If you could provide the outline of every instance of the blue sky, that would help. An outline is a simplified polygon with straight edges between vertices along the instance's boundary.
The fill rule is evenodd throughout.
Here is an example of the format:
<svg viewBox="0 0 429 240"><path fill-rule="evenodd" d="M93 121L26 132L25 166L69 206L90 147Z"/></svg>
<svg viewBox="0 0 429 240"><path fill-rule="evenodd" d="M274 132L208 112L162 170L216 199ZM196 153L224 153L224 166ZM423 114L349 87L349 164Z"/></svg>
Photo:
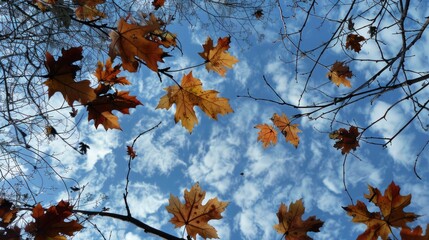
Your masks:
<svg viewBox="0 0 429 240"><path fill-rule="evenodd" d="M126 148L138 134L162 122L159 127L139 138L134 146L138 156L132 161L128 201L133 216L148 224L181 237L184 229L175 229L168 221L172 216L165 209L170 193L183 199L183 189L190 189L197 181L207 193L206 199L214 197L230 202L222 220L209 221L216 228L221 239L281 239L272 226L277 223L276 212L282 202L288 205L302 198L306 209L304 218L314 215L325 222L319 233L309 233L315 239L353 239L365 230L364 224L353 224L342 207L352 203L344 190L343 179L355 204L356 200L364 201L363 194L368 193L368 183L382 191L393 181L400 186L402 195L412 194L412 202L406 209L422 216L410 226L421 225L424 229L429 220L428 151L421 154L417 167L421 180L412 172L416 156L427 140L427 134L417 122L410 125L385 148L360 141L360 146L354 153L357 157L349 155L343 170L344 155L333 147L335 142L328 137L329 132L342 127L349 128L344 123L360 126L365 126L382 116L391 103L404 94L399 92L356 104L338 114L334 123L330 121L331 115L315 120L304 118L295 120L302 130L298 149L280 139L278 145L264 149L257 139L257 130L253 127L260 123L269 123L273 113L291 115L306 112L272 103L237 97L249 92L256 97L277 98L264 83L263 76L270 82L278 94L289 103L297 104L307 75L303 74L295 75L294 60L279 40L280 22L260 21L253 26L264 38L258 41L251 36L251 45L232 39L230 53L241 61L223 78L213 72L208 73L203 66L192 69L193 75L202 81L204 89L216 89L221 97L229 98L234 113L219 117L218 121L209 120L202 111L196 110L199 122L190 135L180 124L174 124L174 110L156 110L159 98L165 94L164 88L175 83L164 77L162 83L156 74L144 68L135 74L123 73L134 85L121 88L132 92L144 105L132 110L130 115L119 115L123 131L95 129L82 109L76 119L59 122L57 129L70 127L70 121L81 120L77 131L67 137L70 142L84 142L91 147L85 156L71 150L58 138L45 141L40 147L57 156L60 162L53 159L52 163L62 176L76 179L79 184L66 180L67 186L85 186L82 192L72 192L59 185L56 191L45 190L44 205L61 199L69 200L82 209L95 210L108 207L111 212L126 214L123 199L127 162ZM174 51L161 67L169 66L173 69L180 69L203 62L198 53L207 37L197 24L191 32L188 28L172 24L167 29L177 34L184 54ZM301 105L309 105L327 100L326 95L339 95L350 90L332 84L326 76L328 69L318 65L301 100ZM384 119L365 132L365 136L391 137L413 114L412 106L405 101L388 112ZM95 217L91 219L108 239L153 239L147 234L130 224L102 217ZM335 25L328 21L319 28L320 20L313 18L305 32L303 48L315 47L331 35ZM352 88L358 86L384 65L366 61L351 61L350 67L354 75L351 79ZM428 38L425 33L420 42L411 50L407 65L418 71L427 71L428 56L420 53L428 51ZM349 51L345 52L356 59L377 58L378 48L367 32L367 27L356 31L367 39L359 54ZM396 33L398 29L394 27L382 32L379 37L387 56L395 54L400 46ZM322 60L326 67L335 62L349 60L342 48L343 44L338 43L328 48ZM423 21L427 13L427 2L421 2L410 8L410 15ZM72 239L103 239L88 223L85 228ZM297 70L305 74L313 65L309 58L301 58ZM49 100L54 108L65 104L58 93ZM292 22L289 28L297 28L303 19L300 12ZM329 15L338 18L345 15L346 8L339 8ZM367 24L361 17L355 21L355 30ZM219 37L225 37L226 33L217 32L209 35L216 42ZM173 74L177 81L190 71L186 70ZM387 71L379 79L386 79L392 71ZM418 97L425 98L428 94L426 89ZM108 55L99 55L99 60L105 61ZM392 21L387 17L383 24L387 25ZM66 109L51 115L70 112ZM428 122L427 113L421 120ZM75 200L80 193L79 203ZM273 15L263 18L277 18ZM320 11L328 10L320 6Z"/></svg>

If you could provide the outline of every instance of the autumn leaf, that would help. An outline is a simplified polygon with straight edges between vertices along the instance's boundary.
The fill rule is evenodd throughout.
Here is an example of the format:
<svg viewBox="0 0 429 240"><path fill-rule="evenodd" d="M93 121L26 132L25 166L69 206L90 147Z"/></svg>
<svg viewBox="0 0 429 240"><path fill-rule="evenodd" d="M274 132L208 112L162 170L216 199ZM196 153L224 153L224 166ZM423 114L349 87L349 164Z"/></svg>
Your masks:
<svg viewBox="0 0 429 240"><path fill-rule="evenodd" d="M16 209L13 205L13 203L5 199L1 198L0 199L0 216L1 220L0 223L0 227L2 227L4 228L8 226L16 217L16 216L18 209Z"/></svg>
<svg viewBox="0 0 429 240"><path fill-rule="evenodd" d="M298 124L291 124L289 120L285 114L282 114L282 116L279 116L279 115L275 113L271 119L274 124L280 131L284 136L286 141L289 142L297 148L299 143L299 139L298 134L302 130L298 129Z"/></svg>
<svg viewBox="0 0 429 240"><path fill-rule="evenodd" d="M270 146L271 145L275 145L277 142L277 132L278 131L274 130L273 126L266 124L259 124L254 127L260 129L259 133L258 131L258 136L257 140L262 142L263 143L263 147L266 148Z"/></svg>
<svg viewBox="0 0 429 240"><path fill-rule="evenodd" d="M4 228L4 230L0 230L0 238L3 240L20 240L24 239L21 236L21 230L18 226L14 226L12 227Z"/></svg>
<svg viewBox="0 0 429 240"><path fill-rule="evenodd" d="M204 51L199 54L202 58L206 60L206 64L205 64L207 71L213 70L223 77L224 77L227 70L227 68L232 68L234 64L238 62L236 58L230 55L227 51L229 48L230 41L230 37L218 38L218 43L214 48L212 39L209 36L203 46Z"/></svg>
<svg viewBox="0 0 429 240"><path fill-rule="evenodd" d="M206 192L202 190L197 182L188 192L187 188L184 192L185 203L182 203L176 196L170 195L169 204L166 208L168 212L174 215L170 221L176 228L185 226L188 235L195 239L197 234L204 238L219 238L216 229L207 222L214 219L220 219L222 218L221 214L228 205L228 202L224 202L220 201L216 198L209 199L206 204L202 205Z"/></svg>
<svg viewBox="0 0 429 240"><path fill-rule="evenodd" d="M301 199L289 205L289 211L285 204L281 203L277 215L279 222L279 224L274 225L274 229L279 233L284 235L285 240L309 240L313 239L306 234L310 231L313 232L319 232L319 228L322 227L324 222L318 219L317 220L315 216L311 216L304 221L301 219L305 209L303 205L302 199Z"/></svg>
<svg viewBox="0 0 429 240"><path fill-rule="evenodd" d="M77 71L81 68L73 63L82 59L82 47L75 47L68 50L62 49L62 56L57 59L59 60L54 60L53 56L47 51L45 65L48 72L48 80L43 83L48 86L48 94L49 98L57 92L60 92L69 105L69 106L73 106L73 102L77 101L83 104L93 100L96 96L94 90L90 86L90 80L85 80L77 82L74 79Z"/></svg>
<svg viewBox="0 0 429 240"><path fill-rule="evenodd" d="M351 78L353 75L348 66L344 65L344 62L335 62L331 68L329 73L327 75L330 80L337 86L339 86L342 84L345 86L350 88L351 86L350 80L346 78Z"/></svg>
<svg viewBox="0 0 429 240"><path fill-rule="evenodd" d="M105 18L106 14L105 13L100 11L96 8L98 4L102 4L106 1L104 0L74 0L74 2L78 4L78 6L75 11L76 16L78 19L85 20L91 20L91 21L97 18Z"/></svg>
<svg viewBox="0 0 429 240"><path fill-rule="evenodd" d="M347 214L353 217L352 221L356 223L362 223L367 225L365 232L359 235L358 240L372 239L376 240L380 236L383 240L387 240L392 227L399 228L399 227L408 228L406 223L414 221L418 216L417 214L404 212L403 208L409 205L411 200L411 195L401 196L399 192L401 189L392 182L386 190L384 197L378 189L369 186L370 193L364 195L369 201L374 203L382 212L369 212L366 205L362 202L358 200L356 205L351 205L342 208L347 212Z"/></svg>
<svg viewBox="0 0 429 240"><path fill-rule="evenodd" d="M352 49L356 52L359 53L361 49L361 45L360 42L365 40L366 39L362 36L354 34L350 34L347 36L346 45L346 49Z"/></svg>
<svg viewBox="0 0 429 240"><path fill-rule="evenodd" d="M131 158L132 159L133 159L137 156L135 151L132 146L127 146L127 156L128 154Z"/></svg>
<svg viewBox="0 0 429 240"><path fill-rule="evenodd" d="M346 129L342 128L333 132L330 134L330 138L333 139L337 140L335 144L334 145L335 148L340 149L342 154L346 154L350 152L350 150L351 150L355 151L357 147L359 147L360 146L358 141L357 138L360 134L357 127L353 126L351 126L348 131Z"/></svg>
<svg viewBox="0 0 429 240"><path fill-rule="evenodd" d="M97 78L99 83L102 83L106 85L113 85L115 84L128 85L132 84L125 78L127 77L118 77L117 75L121 72L120 67L120 65L116 65L115 67L112 67L112 63L110 58L108 58L105 65L101 62L98 62L96 71L94 74L96 78Z"/></svg>
<svg viewBox="0 0 429 240"><path fill-rule="evenodd" d="M109 51L109 55L113 61L118 54L122 60L122 67L129 72L136 72L139 65L137 58L145 62L148 68L156 72L158 71L158 62L163 62L162 58L166 55L160 47L160 43L155 42L148 39L150 33L158 29L159 26L154 24L142 26L135 24L128 24L122 17L118 23L117 31L113 31L109 34L112 40Z"/></svg>
<svg viewBox="0 0 429 240"><path fill-rule="evenodd" d="M429 238L429 223L426 227L426 233L423 237L423 231L421 227L419 226L415 227L414 229L406 228L402 228L400 234L402 240L428 240Z"/></svg>
<svg viewBox="0 0 429 240"><path fill-rule="evenodd" d="M73 236L75 232L79 231L84 227L75 220L68 221L64 221L72 215L72 211L73 207L69 203L64 201L60 201L56 206L52 206L45 211L40 204L36 205L33 209L32 217L36 220L27 224L24 230L32 235L33 235L35 240L44 240L49 239L62 240L66 240L66 237L63 235Z"/></svg>
<svg viewBox="0 0 429 240"><path fill-rule="evenodd" d="M165 0L153 0L152 3L152 4L155 8L155 10L157 10L161 7L164 6L165 2Z"/></svg>
<svg viewBox="0 0 429 240"><path fill-rule="evenodd" d="M217 114L225 115L233 112L230 106L227 98L221 98L217 96L218 92L214 90L203 90L201 81L193 76L191 72L183 77L180 86L175 85L164 89L168 92L160 100L156 109L169 109L174 104L176 104L175 122L181 121L182 125L191 133L193 128L198 122L193 106L197 106L211 118L217 120Z"/></svg>
<svg viewBox="0 0 429 240"><path fill-rule="evenodd" d="M94 100L86 104L87 109L88 113L88 121L93 120L96 128L97 128L100 123L106 130L111 129L121 129L118 120L116 116L112 114L112 111L115 110L119 111L124 114L129 114L129 109L143 104L134 96L130 96L128 91L120 91L112 94L109 93L99 96Z"/></svg>

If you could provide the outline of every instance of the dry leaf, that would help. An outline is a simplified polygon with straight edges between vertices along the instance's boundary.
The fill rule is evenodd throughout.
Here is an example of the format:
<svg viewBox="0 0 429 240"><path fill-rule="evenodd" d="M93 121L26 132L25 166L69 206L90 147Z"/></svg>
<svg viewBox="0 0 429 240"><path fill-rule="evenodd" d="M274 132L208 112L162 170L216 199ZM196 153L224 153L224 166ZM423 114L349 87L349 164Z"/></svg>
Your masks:
<svg viewBox="0 0 429 240"><path fill-rule="evenodd" d="M204 51L199 54L202 58L206 60L206 67L207 71L213 70L223 77L224 77L227 70L227 68L232 68L233 65L239 61L236 58L230 55L227 51L229 48L230 41L230 37L218 38L218 43L214 48L212 38L208 38L203 46Z"/></svg>
<svg viewBox="0 0 429 240"><path fill-rule="evenodd" d="M78 6L75 11L76 16L78 19L85 20L91 20L91 21L97 18L105 18L106 14L105 13L100 11L96 8L98 4L102 4L106 1L104 0L74 0L74 2L79 5Z"/></svg>
<svg viewBox="0 0 429 240"><path fill-rule="evenodd" d="M165 2L165 0L153 0L152 3L153 7L154 5L155 10L157 10L161 7L164 6Z"/></svg>
<svg viewBox="0 0 429 240"><path fill-rule="evenodd" d="M197 106L211 118L217 120L217 114L225 115L233 112L230 106L227 98L221 98L217 96L218 92L214 90L203 90L201 81L193 76L191 71L189 74L184 76L180 86L175 85L165 88L167 94L162 97L159 102L157 108L169 109L174 104L176 104L175 122L181 121L182 125L191 133L193 128L198 122L193 106Z"/></svg>
<svg viewBox="0 0 429 240"><path fill-rule="evenodd" d="M346 45L346 49L352 49L356 52L359 53L361 49L361 45L360 42L365 40L366 39L362 36L361 36L354 34L350 34L347 36Z"/></svg>
<svg viewBox="0 0 429 240"><path fill-rule="evenodd" d="M289 211L285 204L281 203L277 215L279 222L279 224L274 225L274 229L279 233L284 235L285 240L309 240L313 239L306 234L310 231L313 232L320 232L319 228L322 227L324 222L318 219L317 220L315 216L311 216L304 221L301 219L305 209L302 202L302 198L294 203L289 204Z"/></svg>
<svg viewBox="0 0 429 240"><path fill-rule="evenodd" d="M357 139L357 138L360 134L357 127L353 126L351 126L348 131L346 129L342 128L331 133L330 136L331 139L335 139L337 140L335 144L334 145L335 148L340 149L342 154L346 154L350 152L350 150L351 150L355 151L358 146L359 148L359 143Z"/></svg>
<svg viewBox="0 0 429 240"><path fill-rule="evenodd" d="M135 151L132 146L127 146L127 156L128 154L131 158L132 159L133 159L137 156Z"/></svg>
<svg viewBox="0 0 429 240"><path fill-rule="evenodd" d="M426 233L423 237L423 231L421 227L419 226L415 227L414 229L406 228L402 228L400 234L402 240L428 240L429 238L429 223L426 227Z"/></svg>
<svg viewBox="0 0 429 240"><path fill-rule="evenodd" d="M169 204L166 208L168 212L174 215L170 221L176 228L185 226L188 235L195 239L197 234L204 238L218 238L217 232L215 228L207 223L209 221L215 219L222 219L221 213L225 210L228 205L228 202L222 202L215 198L209 199L206 204L202 204L205 197L205 191L202 191L198 183L196 183L191 189L190 191L186 190L184 192L185 203L181 203L177 197L170 195Z"/></svg>
<svg viewBox="0 0 429 240"><path fill-rule="evenodd" d="M116 66L112 68L112 63L110 58L108 58L105 65L104 66L102 62L98 62L96 71L94 74L98 80L98 82L107 85L121 84L122 85L128 85L132 84L125 78L127 77L118 77L117 75L121 72L120 67L120 65L116 65Z"/></svg>
<svg viewBox="0 0 429 240"><path fill-rule="evenodd" d="M0 227L6 228L16 217L16 214L18 210L13 205L13 203L5 199L1 198L0 199L0 216L1 220L0 223Z"/></svg>
<svg viewBox="0 0 429 240"><path fill-rule="evenodd" d="M259 124L254 127L260 129L259 133L258 131L258 136L257 140L262 142L263 143L263 147L266 148L270 146L271 145L275 145L277 142L277 131L274 130L273 126L266 124Z"/></svg>
<svg viewBox="0 0 429 240"><path fill-rule="evenodd" d="M276 127L279 129L284 136L286 141L289 142L297 148L299 143L299 139L298 134L302 130L298 129L298 124L291 124L289 120L285 114L282 114L282 116L279 116L279 115L275 113L271 119Z"/></svg>
<svg viewBox="0 0 429 240"><path fill-rule="evenodd" d="M335 62L331 68L329 73L327 75L330 80L337 86L339 86L342 84L345 86L350 88L351 86L350 80L346 78L351 78L353 75L348 66L344 65L344 63L342 62Z"/></svg>

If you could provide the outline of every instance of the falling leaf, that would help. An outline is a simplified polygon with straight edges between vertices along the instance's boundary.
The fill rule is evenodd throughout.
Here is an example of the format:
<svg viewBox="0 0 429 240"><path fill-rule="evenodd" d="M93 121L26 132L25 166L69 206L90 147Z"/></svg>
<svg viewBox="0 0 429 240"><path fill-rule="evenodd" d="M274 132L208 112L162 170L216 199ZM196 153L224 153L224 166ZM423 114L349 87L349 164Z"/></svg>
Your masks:
<svg viewBox="0 0 429 240"><path fill-rule="evenodd" d="M349 153L351 149L352 150L355 151L357 147L359 147L360 146L358 141L357 138L360 134L357 127L353 126L351 126L348 131L346 129L342 128L333 132L330 134L330 138L333 139L337 140L335 144L334 143L334 148L341 149L341 153L344 154Z"/></svg>
<svg viewBox="0 0 429 240"><path fill-rule="evenodd" d="M60 92L69 105L69 106L73 106L73 102L77 101L83 104L93 100L96 96L93 89L90 86L90 80L85 80L77 82L74 80L76 73L81 68L78 66L73 64L73 63L82 59L82 47L75 47L68 50L62 50L62 56L56 61L48 51L46 54L46 58L45 65L48 71L48 80L43 83L48 86L48 94L49 98L57 92Z"/></svg>
<svg viewBox="0 0 429 240"><path fill-rule="evenodd" d="M329 73L327 75L330 80L337 86L341 86L339 85L342 84L345 86L350 88L351 86L350 80L346 78L351 78L353 75L348 66L344 65L344 63L342 62L335 62L331 68Z"/></svg>
<svg viewBox="0 0 429 240"><path fill-rule="evenodd" d="M157 10L161 7L164 6L165 2L165 0L153 0L152 3L152 4L155 8L155 10Z"/></svg>
<svg viewBox="0 0 429 240"><path fill-rule="evenodd" d="M133 159L137 156L135 151L134 150L132 146L127 146L127 153L131 158L132 159Z"/></svg>
<svg viewBox="0 0 429 240"><path fill-rule="evenodd" d="M170 195L169 204L166 208L168 212L174 215L170 221L176 228L185 226L188 235L195 239L197 234L204 238L218 238L217 232L215 228L207 223L209 221L215 219L220 219L222 218L221 214L228 205L228 202L222 202L215 198L209 199L206 204L202 204L205 197L205 191L202 191L198 183L196 183L189 192L186 188L184 192L185 203L183 204L176 196Z"/></svg>
<svg viewBox="0 0 429 240"><path fill-rule="evenodd" d="M367 225L365 232L359 235L358 239L376 239L380 236L383 240L387 240L392 227L397 228L401 227L404 228L408 228L407 223L415 220L419 216L413 213L405 212L402 210L411 203L411 195L401 196L400 193L400 188L393 181L386 190L384 196L380 192L377 188L369 187L370 193L363 195L378 207L382 211L378 212L369 212L366 205L362 202L358 200L356 205L351 205L342 208L347 212L347 214L353 217L352 221L358 223L363 223Z"/></svg>
<svg viewBox="0 0 429 240"><path fill-rule="evenodd" d="M428 240L429 238L429 223L426 227L426 233L423 237L423 231L421 227L419 226L415 227L414 229L406 228L402 228L400 234L402 240Z"/></svg>
<svg viewBox="0 0 429 240"><path fill-rule="evenodd" d="M76 16L78 19L85 20L91 20L91 21L97 18L105 18L106 16L107 15L96 8L98 4L102 4L106 1L104 0L74 0L74 4L75 3L79 4L75 11Z"/></svg>
<svg viewBox="0 0 429 240"><path fill-rule="evenodd" d="M299 139L298 134L302 130L298 129L298 124L291 124L289 120L285 114L282 114L282 116L279 116L279 115L275 113L271 119L276 127L279 129L284 136L286 141L289 142L297 148L299 143Z"/></svg>
<svg viewBox="0 0 429 240"><path fill-rule="evenodd" d="M94 100L90 102L86 105L88 113L88 121L93 119L96 129L100 123L106 130L111 129L121 129L118 120L116 116L112 114L112 111L115 110L119 111L124 114L129 114L129 109L143 104L134 96L130 96L128 91L120 91L112 94L107 94L99 96Z"/></svg>
<svg viewBox="0 0 429 240"><path fill-rule="evenodd" d="M230 55L227 51L229 48L230 41L230 37L218 38L218 43L214 48L212 39L209 37L203 46L204 51L199 54L202 58L206 60L206 67L207 71L213 70L223 77L224 77L226 72L227 68L232 68L234 64L239 61L235 57Z"/></svg>
<svg viewBox="0 0 429 240"><path fill-rule="evenodd" d="M284 235L285 240L312 240L307 234L309 231L314 232L320 232L319 228L322 227L324 222L318 219L317 220L315 216L311 216L304 221L301 219L305 209L302 202L302 199L301 199L289 205L289 211L285 204L281 203L277 215L279 222L279 224L274 225L274 229L279 233Z"/></svg>
<svg viewBox="0 0 429 240"><path fill-rule="evenodd" d="M156 72L158 71L158 67L157 62L163 62L163 58L165 55L163 51L160 47L160 43L155 42L148 39L150 33L158 29L159 26L154 24L150 25L141 26L137 24L128 24L122 17L118 23L117 31L113 31L109 34L112 40L109 51L109 55L113 61L118 54L121 58L122 62L122 67L129 72L136 72L138 68L139 63L136 57L145 62L148 68Z"/></svg>
<svg viewBox="0 0 429 240"><path fill-rule="evenodd" d="M14 207L13 203L5 199L1 198L0 199L0 216L1 220L0 223L0 227L6 228L16 217L16 214L18 210Z"/></svg>
<svg viewBox="0 0 429 240"><path fill-rule="evenodd" d="M263 143L263 147L266 148L270 146L271 145L275 145L277 142L277 131L274 130L273 126L266 124L259 124L254 127L260 129L259 133L258 131L258 136L257 140L262 142Z"/></svg>
<svg viewBox="0 0 429 240"><path fill-rule="evenodd" d="M25 228L25 231L29 233L35 237L35 240L42 240L49 239L62 240L66 240L66 237L63 235L73 236L75 232L79 231L84 227L75 220L65 222L65 220L71 216L73 207L69 203L64 201L60 201L56 206L52 206L45 211L40 204L36 205L33 209L32 217L36 220L35 221L28 223Z"/></svg>
<svg viewBox="0 0 429 240"><path fill-rule="evenodd" d="M354 34L350 34L347 36L346 45L346 49L352 49L356 52L359 53L361 49L361 45L360 42L365 40L366 39L362 36L361 36Z"/></svg>
<svg viewBox="0 0 429 240"><path fill-rule="evenodd" d="M110 58L108 58L105 65L101 62L98 62L96 71L94 74L96 78L97 78L99 83L102 83L106 85L113 85L115 84L128 85L132 84L125 78L127 77L118 77L117 75L121 72L120 67L120 65L116 65L115 67L112 67L112 63Z"/></svg>
<svg viewBox="0 0 429 240"><path fill-rule="evenodd" d="M168 92L160 100L156 109L169 109L174 104L176 104L175 122L181 121L182 125L191 133L193 128L198 122L193 106L197 106L211 118L217 120L217 114L225 115L233 112L230 106L227 98L221 98L217 96L218 92L214 90L203 90L201 81L193 76L191 71L189 74L184 76L180 85L180 86L175 85L164 89Z"/></svg>

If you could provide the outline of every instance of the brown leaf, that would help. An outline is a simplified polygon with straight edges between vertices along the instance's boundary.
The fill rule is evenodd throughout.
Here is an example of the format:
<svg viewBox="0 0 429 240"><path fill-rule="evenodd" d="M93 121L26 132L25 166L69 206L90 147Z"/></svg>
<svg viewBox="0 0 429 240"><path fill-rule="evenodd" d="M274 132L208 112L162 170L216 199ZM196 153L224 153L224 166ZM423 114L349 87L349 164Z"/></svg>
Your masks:
<svg viewBox="0 0 429 240"><path fill-rule="evenodd" d="M188 235L195 239L197 234L204 238L218 238L217 232L215 228L207 223L209 221L215 219L222 219L221 213L225 210L228 205L228 202L222 202L215 198L209 199L206 204L202 204L205 197L205 191L202 191L198 183L196 183L191 189L190 191L186 190L184 192L185 203L183 203L176 197L170 194L169 204L166 208L168 212L174 215L170 221L176 228L185 226Z"/></svg>
<svg viewBox="0 0 429 240"><path fill-rule="evenodd" d="M271 145L275 145L277 142L277 131L274 130L273 126L266 124L259 124L254 127L260 129L259 133L258 131L258 136L257 140L262 142L263 143L263 147L266 148L270 146Z"/></svg>
<svg viewBox="0 0 429 240"><path fill-rule="evenodd" d="M49 99L55 92L60 92L69 105L69 106L73 106L73 102L77 101L83 104L93 100L96 96L94 90L90 86L90 80L85 80L77 82L74 80L76 73L81 68L78 66L73 64L73 63L82 59L82 47L75 47L68 50L62 50L62 56L56 61L48 51L46 54L45 66L48 71L48 80L43 83L48 86L48 93Z"/></svg>
<svg viewBox="0 0 429 240"><path fill-rule="evenodd" d="M358 141L357 138L360 134L357 127L353 126L351 126L348 131L346 129L342 128L339 129L330 134L330 138L332 139L336 139L337 140L335 144L334 145L335 148L340 149L342 154L346 154L350 152L350 150L351 150L355 151L357 147L359 147L360 146Z"/></svg>
<svg viewBox="0 0 429 240"><path fill-rule="evenodd" d="M133 159L137 156L135 151L134 150L132 146L127 146L127 153L131 158L132 159Z"/></svg>
<svg viewBox="0 0 429 240"><path fill-rule="evenodd" d="M102 4L106 1L104 0L74 0L74 2L78 4L78 6L75 11L76 16L78 19L85 20L89 20L91 21L97 18L105 18L106 16L107 15L96 8L98 4Z"/></svg>
<svg viewBox="0 0 429 240"><path fill-rule="evenodd" d="M33 209L32 217L36 220L33 222L31 222L26 225L25 230L27 232L34 236L36 240L54 239L58 240L62 239L66 240L66 237L63 235L73 236L75 232L79 231L84 227L75 220L72 220L67 222L63 221L72 215L72 211L73 207L69 203L64 201L60 201L57 206L52 206L45 211L40 204L36 205Z"/></svg>
<svg viewBox="0 0 429 240"><path fill-rule="evenodd" d="M102 83L106 85L111 85L109 86L116 84L126 85L130 85L131 83L125 78L127 77L118 77L117 75L121 72L120 67L120 65L116 65L116 66L112 68L112 63L110 58L108 58L105 65L102 64L104 63L98 62L96 71L94 74L98 80L99 83Z"/></svg>
<svg viewBox="0 0 429 240"><path fill-rule="evenodd" d="M351 86L350 80L346 78L351 78L353 75L348 66L344 65L344 62L335 62L331 68L329 73L327 75L330 80L337 86L339 86L342 84L345 86L350 88Z"/></svg>
<svg viewBox="0 0 429 240"><path fill-rule="evenodd" d="M117 55L121 56L122 61L122 65L124 69L130 72L136 72L140 63L135 59L138 58L146 63L147 67L153 71L158 72L158 62L163 62L162 58L166 55L160 47L160 43L149 40L150 33L160 28L158 25L153 24L142 26L135 24L128 24L122 17L118 23L117 31L112 31L110 34L112 41L110 45L109 55L113 61Z"/></svg>
<svg viewBox="0 0 429 240"><path fill-rule="evenodd" d="M366 39L362 36L354 34L350 34L347 36L346 45L346 49L352 49L356 52L359 53L361 49L361 45L360 42L365 40Z"/></svg>
<svg viewBox="0 0 429 240"><path fill-rule="evenodd" d="M218 92L214 90L203 90L201 81L193 76L191 71L189 74L184 76L180 86L175 85L164 89L168 92L160 100L156 109L160 108L169 109L174 104L176 104L175 122L181 121L182 125L191 133L193 128L198 122L195 112L193 108L197 106L211 118L217 120L217 114L225 115L233 112L230 106L227 98L221 98L217 96Z"/></svg>
<svg viewBox="0 0 429 240"><path fill-rule="evenodd" d="M402 240L428 240L429 238L429 223L426 227L426 233L423 237L423 231L421 226L418 226L413 229L407 228L402 228L400 234Z"/></svg>
<svg viewBox="0 0 429 240"><path fill-rule="evenodd" d="M203 46L204 51L199 54L202 58L206 60L206 67L207 71L213 70L223 77L224 77L226 72L227 68L232 68L233 65L239 61L236 58L230 55L227 51L229 48L230 41L230 37L218 38L218 43L214 48L212 38L208 38Z"/></svg>
<svg viewBox="0 0 429 240"><path fill-rule="evenodd" d="M298 128L298 124L291 124L289 120L285 114L282 114L282 116L279 116L279 115L275 113L271 119L274 124L281 132L284 136L286 141L291 143L296 149L298 146L299 142L299 138L298 133L302 131Z"/></svg>
<svg viewBox="0 0 429 240"><path fill-rule="evenodd" d="M165 0L153 0L152 3L152 4L155 8L155 10L157 10L161 7L164 6Z"/></svg>
<svg viewBox="0 0 429 240"><path fill-rule="evenodd" d="M0 227L6 228L16 217L16 216L18 209L16 209L13 205L13 203L5 199L1 198L0 199L0 216L1 220L0 223Z"/></svg>
<svg viewBox="0 0 429 240"><path fill-rule="evenodd" d="M319 232L320 227L322 227L324 222L318 219L317 220L315 216L311 216L304 221L301 219L305 209L302 202L302 199L301 199L289 205L289 211L285 204L281 203L277 215L279 222L279 224L274 225L274 228L278 233L283 234L286 240L309 240L313 239L306 234L310 231L313 232Z"/></svg>

